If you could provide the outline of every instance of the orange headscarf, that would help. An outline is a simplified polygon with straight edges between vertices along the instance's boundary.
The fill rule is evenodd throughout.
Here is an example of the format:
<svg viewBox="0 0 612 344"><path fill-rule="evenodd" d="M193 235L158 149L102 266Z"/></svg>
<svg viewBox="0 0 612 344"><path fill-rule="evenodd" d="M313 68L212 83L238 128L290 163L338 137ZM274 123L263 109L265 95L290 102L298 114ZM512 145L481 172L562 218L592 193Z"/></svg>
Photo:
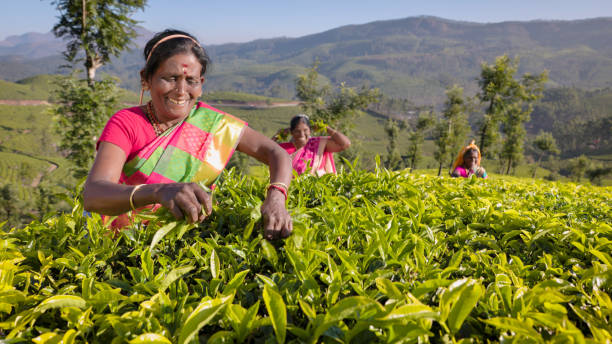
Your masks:
<svg viewBox="0 0 612 344"><path fill-rule="evenodd" d="M462 148L454 162L451 170L451 174L458 166L462 166L464 163L464 156L467 151L471 149L475 149L478 153L477 165L480 166L481 158L481 154L479 148L475 145L475 141L473 140L472 140L469 145L466 146Z"/></svg>

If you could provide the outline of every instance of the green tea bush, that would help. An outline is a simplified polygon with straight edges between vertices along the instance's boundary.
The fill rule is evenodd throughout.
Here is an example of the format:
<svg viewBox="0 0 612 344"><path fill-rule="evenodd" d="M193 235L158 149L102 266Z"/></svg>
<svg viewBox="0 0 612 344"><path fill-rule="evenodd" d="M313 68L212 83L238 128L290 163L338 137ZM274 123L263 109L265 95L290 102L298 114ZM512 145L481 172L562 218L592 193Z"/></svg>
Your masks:
<svg viewBox="0 0 612 344"><path fill-rule="evenodd" d="M169 220L166 215L142 215L128 228L115 235L105 228L99 216L84 217L81 203L75 198L72 213L32 223L22 229L12 229L0 234L0 335L5 342L68 343L80 342L101 343L293 342L478 343L606 343L611 339L612 239L611 188L507 178L492 180L438 178L377 169L374 173L354 170L318 178L303 176L292 181L289 204L294 220L294 233L285 241L269 242L262 238L260 212L264 183L229 171L214 194L214 214L197 226Z"/></svg>

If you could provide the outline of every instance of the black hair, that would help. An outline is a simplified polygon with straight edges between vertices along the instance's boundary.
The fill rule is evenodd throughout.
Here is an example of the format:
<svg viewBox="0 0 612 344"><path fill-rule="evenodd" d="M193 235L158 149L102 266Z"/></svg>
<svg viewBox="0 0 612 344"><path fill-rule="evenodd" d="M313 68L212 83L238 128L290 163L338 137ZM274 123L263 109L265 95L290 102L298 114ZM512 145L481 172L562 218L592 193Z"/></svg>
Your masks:
<svg viewBox="0 0 612 344"><path fill-rule="evenodd" d="M296 128L299 123L303 123L307 125L310 129L311 128L308 116L304 114L298 114L291 119L290 124L290 130L292 131Z"/></svg>
<svg viewBox="0 0 612 344"><path fill-rule="evenodd" d="M194 42L198 42L194 36L179 30L168 29L157 34L146 43L144 50L144 57L146 62L143 71L143 77L146 81L153 75L161 63L172 56L182 53L191 52L198 60L202 67L201 72L201 76L205 75L207 68L211 61L208 55L202 46ZM184 35L193 38L193 41L187 38L181 37L170 39L161 43L151 52L156 43L169 35ZM146 57L149 57L148 62Z"/></svg>

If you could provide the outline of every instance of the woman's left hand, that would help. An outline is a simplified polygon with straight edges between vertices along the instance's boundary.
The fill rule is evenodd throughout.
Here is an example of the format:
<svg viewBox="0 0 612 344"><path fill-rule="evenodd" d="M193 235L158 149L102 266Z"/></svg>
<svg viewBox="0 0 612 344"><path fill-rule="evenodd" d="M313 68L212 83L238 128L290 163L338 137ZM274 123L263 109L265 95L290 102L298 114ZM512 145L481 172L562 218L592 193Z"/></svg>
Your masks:
<svg viewBox="0 0 612 344"><path fill-rule="evenodd" d="M478 167L476 173L475 173L477 177L482 178L483 178L485 173L485 169L481 167Z"/></svg>
<svg viewBox="0 0 612 344"><path fill-rule="evenodd" d="M264 237L269 240L284 238L288 237L291 233L293 228L292 225L292 220L285 206L285 196L280 191L273 188L269 188L267 197L261 207L261 211L264 223Z"/></svg>

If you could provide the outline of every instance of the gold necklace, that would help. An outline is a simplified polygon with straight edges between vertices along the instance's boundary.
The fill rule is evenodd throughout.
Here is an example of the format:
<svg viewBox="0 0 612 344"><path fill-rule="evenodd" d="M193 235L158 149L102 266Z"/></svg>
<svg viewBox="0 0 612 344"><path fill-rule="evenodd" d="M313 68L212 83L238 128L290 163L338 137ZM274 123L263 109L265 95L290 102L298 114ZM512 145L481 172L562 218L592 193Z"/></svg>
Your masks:
<svg viewBox="0 0 612 344"><path fill-rule="evenodd" d="M146 114L154 129L156 136L160 136L162 133L160 126L159 128L160 125L157 120L152 103L150 100L147 104L147 109Z"/></svg>

